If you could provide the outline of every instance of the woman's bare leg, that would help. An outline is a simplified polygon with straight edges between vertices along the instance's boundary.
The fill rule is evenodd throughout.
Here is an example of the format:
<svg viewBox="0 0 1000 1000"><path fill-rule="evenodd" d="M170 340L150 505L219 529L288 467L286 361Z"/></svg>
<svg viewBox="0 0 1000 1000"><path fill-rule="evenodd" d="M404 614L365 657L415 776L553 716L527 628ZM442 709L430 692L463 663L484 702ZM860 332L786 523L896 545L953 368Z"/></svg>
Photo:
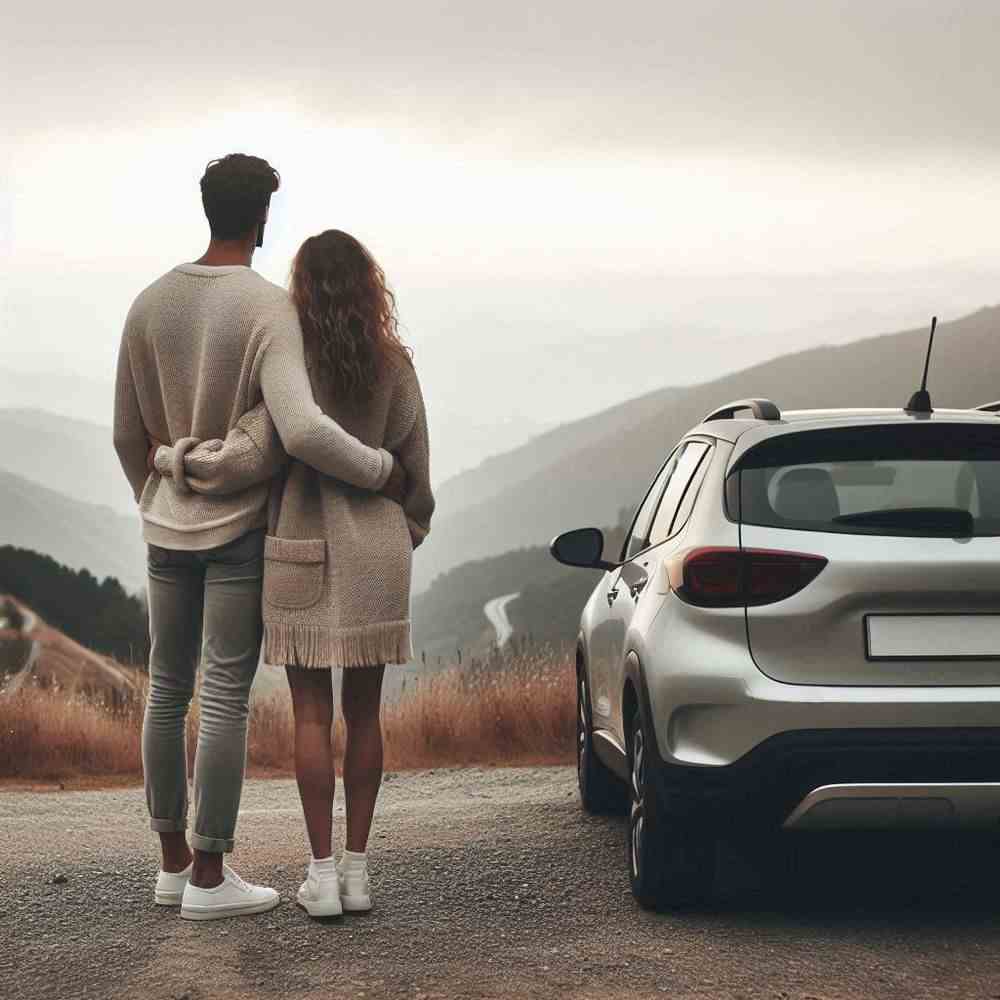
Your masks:
<svg viewBox="0 0 1000 1000"><path fill-rule="evenodd" d="M343 774L346 802L346 850L359 853L365 852L372 821L374 809L382 778L383 748L380 718L380 705L384 666L348 668L343 671L342 686L342 701L346 730L346 747Z"/></svg>
<svg viewBox="0 0 1000 1000"><path fill-rule="evenodd" d="M295 723L295 765L297 782L313 858L329 858L332 853L332 819L335 788L335 772L332 739L333 707L332 679L330 670L287 666L286 671L292 698Z"/></svg>

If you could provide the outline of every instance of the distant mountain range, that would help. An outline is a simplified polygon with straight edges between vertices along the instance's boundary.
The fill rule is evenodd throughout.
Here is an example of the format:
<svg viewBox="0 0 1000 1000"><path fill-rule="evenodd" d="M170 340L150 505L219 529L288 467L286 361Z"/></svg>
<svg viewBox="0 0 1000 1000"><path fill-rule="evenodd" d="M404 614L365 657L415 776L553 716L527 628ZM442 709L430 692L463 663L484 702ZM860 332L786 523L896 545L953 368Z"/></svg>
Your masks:
<svg viewBox="0 0 1000 1000"><path fill-rule="evenodd" d="M572 526L617 524L621 509L631 507L662 458L682 433L713 407L734 398L763 394L784 407L886 405L900 407L918 383L926 341L924 328L857 341L844 346L825 346L793 353L691 388L670 387L670 371L663 371L664 388L546 432L522 446L487 459L477 467L445 481L437 490L438 508L431 535L415 557L414 586L418 598L437 576L461 566L527 548L542 552L553 535ZM33 409L0 410L0 541L34 548L72 566L119 577L127 587L144 586L144 554L131 494L119 468L107 427ZM939 327L929 386L937 406L965 406L1000 397L1000 309L994 306ZM474 572L478 582L465 593L458 577L443 581L417 625L426 641L465 642L487 626L474 609L483 600L522 588L489 583L485 565ZM616 366L643 364L624 340ZM454 630L459 603L468 607L476 622ZM515 602L508 610L513 623L526 622L526 602ZM513 565L496 571L505 579Z"/></svg>
<svg viewBox="0 0 1000 1000"><path fill-rule="evenodd" d="M108 507L95 505L46 488L7 471L0 469L0 544L9 544L43 553L74 569L87 569L96 577L114 576L130 591L142 591L145 586L145 551L138 517L122 515Z"/></svg>
<svg viewBox="0 0 1000 1000"><path fill-rule="evenodd" d="M415 558L414 589L424 591L435 577L461 564L522 547L544 545L556 534L571 527L616 523L620 508L632 505L662 459L682 434L715 406L744 396L767 396L784 408L836 406L902 406L919 381L927 339L927 328L869 338L838 347L823 346L783 356L700 385L682 389L667 388L556 429L443 484L438 491L439 505L431 534ZM965 407L1000 397L1000 307L991 307L939 326L929 385L936 406ZM643 364L623 343L620 365ZM718 368L725 370L726 358L719 358Z"/></svg>
<svg viewBox="0 0 1000 1000"><path fill-rule="evenodd" d="M49 428L57 428L61 419L68 418L66 428L73 424L96 431L104 458L115 458L110 446L114 388L112 380L60 374L14 371L0 366L0 415L18 411L23 419L29 421L39 414ZM432 402L434 453L431 472L435 484L464 470L486 455L508 451L551 428L557 421L538 418L531 408L496 419L485 406L473 414L455 411L434 398ZM7 427L0 420L0 442L5 440ZM65 489L57 484L52 488Z"/></svg>
<svg viewBox="0 0 1000 1000"><path fill-rule="evenodd" d="M119 464L113 445L111 427L35 409L0 409L0 469L90 504L107 505L122 514L135 515L135 503L131 490Z"/></svg>

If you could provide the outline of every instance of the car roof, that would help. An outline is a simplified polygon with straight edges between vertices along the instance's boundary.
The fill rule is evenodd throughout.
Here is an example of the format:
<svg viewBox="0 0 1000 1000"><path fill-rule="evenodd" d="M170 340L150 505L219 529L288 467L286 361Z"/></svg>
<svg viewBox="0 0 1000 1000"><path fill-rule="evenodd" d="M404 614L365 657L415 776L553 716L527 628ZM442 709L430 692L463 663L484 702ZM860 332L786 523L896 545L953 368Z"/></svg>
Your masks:
<svg viewBox="0 0 1000 1000"><path fill-rule="evenodd" d="M913 413L897 408L842 408L836 409L792 410L782 412L780 419L764 420L751 417L741 418L712 419L699 424L685 436L699 435L717 438L735 444L726 464L728 470L751 448L770 437L799 431L845 427L921 423L982 425L993 423L1000 429L1000 416L997 412L973 409L936 409L929 414Z"/></svg>
<svg viewBox="0 0 1000 1000"><path fill-rule="evenodd" d="M751 445L770 436L810 429L924 422L981 424L998 423L1000 413L974 409L935 409L931 414L913 413L897 408L833 408L827 409L807 409L782 411L778 420L763 420L750 417L735 417L708 420L691 429L686 436L695 434L718 438L730 442Z"/></svg>
<svg viewBox="0 0 1000 1000"><path fill-rule="evenodd" d="M975 409L935 409L929 415L917 414L896 408L844 408L840 409L789 410L782 413L782 420L799 423L810 422L821 422L825 424L832 422L842 422L851 423L858 419L868 422L890 422L895 423L927 419L951 422L957 421L974 423L994 421L998 420L998 413Z"/></svg>

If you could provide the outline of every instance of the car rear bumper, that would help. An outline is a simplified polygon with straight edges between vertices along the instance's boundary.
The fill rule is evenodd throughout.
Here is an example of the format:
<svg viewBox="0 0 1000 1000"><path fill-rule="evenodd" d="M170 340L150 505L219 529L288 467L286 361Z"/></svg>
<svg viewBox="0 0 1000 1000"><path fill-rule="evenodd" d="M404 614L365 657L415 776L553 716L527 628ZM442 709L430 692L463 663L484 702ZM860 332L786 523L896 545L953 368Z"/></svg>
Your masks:
<svg viewBox="0 0 1000 1000"><path fill-rule="evenodd" d="M783 824L804 799L816 790L829 785L1000 783L1000 686L844 686L784 683L762 674L749 655L744 616L727 611L697 616L680 601L667 597L650 627L630 632L626 672L657 735L651 756L666 794L706 805L719 804L723 823L727 814L757 814L773 825ZM926 805L895 807L895 814L938 808ZM826 805L825 809L849 821L846 809ZM976 795L993 796L993 790L976 789ZM875 798L862 790L856 798Z"/></svg>
<svg viewBox="0 0 1000 1000"><path fill-rule="evenodd" d="M996 829L1000 821L1000 728L927 728L915 729L855 729L790 731L771 737L733 764L711 768L687 766L669 762L656 754L655 771L666 795L682 795L719 818L736 814L771 826L784 825L794 828L863 829L914 826L986 826Z"/></svg>

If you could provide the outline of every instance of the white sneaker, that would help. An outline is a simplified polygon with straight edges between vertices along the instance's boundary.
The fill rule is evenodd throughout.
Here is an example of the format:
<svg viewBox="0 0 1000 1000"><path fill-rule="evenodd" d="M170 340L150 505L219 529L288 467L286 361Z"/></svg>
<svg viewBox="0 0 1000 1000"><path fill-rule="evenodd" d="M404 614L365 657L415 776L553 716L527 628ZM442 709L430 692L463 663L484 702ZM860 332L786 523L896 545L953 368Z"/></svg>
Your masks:
<svg viewBox="0 0 1000 1000"><path fill-rule="evenodd" d="M333 858L319 860L311 859L306 879L298 890L297 901L312 917L328 917L341 915L343 911L340 895L340 886L337 868Z"/></svg>
<svg viewBox="0 0 1000 1000"><path fill-rule="evenodd" d="M348 861L342 859L338 866L340 897L344 912L365 912L371 910L372 904L370 893L370 886L366 860L359 862L354 860Z"/></svg>
<svg viewBox="0 0 1000 1000"><path fill-rule="evenodd" d="M154 894L155 904L163 906L181 906L182 897L191 875L192 867L190 863L187 868L177 873L171 873L160 870L156 882Z"/></svg>
<svg viewBox="0 0 1000 1000"><path fill-rule="evenodd" d="M218 886L207 889L194 886L189 882L184 890L180 914L182 918L194 920L210 920L265 912L275 908L280 902L279 894L272 888L248 884L227 865L223 865L223 882Z"/></svg>

